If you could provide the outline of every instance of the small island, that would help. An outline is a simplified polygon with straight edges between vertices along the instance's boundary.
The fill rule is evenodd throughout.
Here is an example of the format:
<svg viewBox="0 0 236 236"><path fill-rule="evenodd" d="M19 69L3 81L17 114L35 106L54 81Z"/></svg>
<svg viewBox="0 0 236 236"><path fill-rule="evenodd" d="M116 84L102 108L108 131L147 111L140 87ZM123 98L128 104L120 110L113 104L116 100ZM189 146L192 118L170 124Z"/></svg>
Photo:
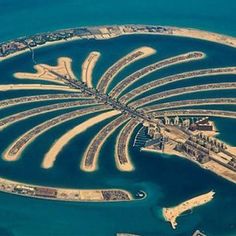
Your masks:
<svg viewBox="0 0 236 236"><path fill-rule="evenodd" d="M170 222L173 229L176 229L177 224L176 219L183 213L194 208L207 203L213 199L215 193L214 191L210 191L210 192L198 196L185 201L178 205L174 207L167 208L163 208L163 215L166 221Z"/></svg>

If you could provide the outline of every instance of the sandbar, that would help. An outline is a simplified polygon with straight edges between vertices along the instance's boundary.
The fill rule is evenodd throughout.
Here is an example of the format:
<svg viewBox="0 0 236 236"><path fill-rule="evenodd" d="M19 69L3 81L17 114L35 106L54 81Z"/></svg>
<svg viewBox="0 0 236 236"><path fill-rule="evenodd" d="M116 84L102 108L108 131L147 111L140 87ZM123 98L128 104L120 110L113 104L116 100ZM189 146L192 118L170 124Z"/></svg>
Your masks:
<svg viewBox="0 0 236 236"><path fill-rule="evenodd" d="M36 71L36 73L32 73L20 72L14 73L14 77L20 79L30 79L43 80L52 82L57 83L64 84L64 81L60 80L56 75L51 73L50 71L53 71L63 76L69 76L69 78L74 79L76 78L72 71L71 66L72 59L70 58L64 57L60 57L59 59L58 57L58 62L56 66L51 66L44 64L39 64L34 66L34 68Z"/></svg>
<svg viewBox="0 0 236 236"><path fill-rule="evenodd" d="M85 60L82 66L82 81L87 84L88 87L91 88L93 87L92 80L92 78L93 70L101 54L99 52L93 51L95 52L91 52Z"/></svg>
<svg viewBox="0 0 236 236"><path fill-rule="evenodd" d="M185 201L178 205L174 207L168 208L163 208L163 215L166 221L170 222L173 229L176 229L177 224L176 219L183 213L194 208L207 203L212 200L215 193L214 191L210 191L210 192L198 196Z"/></svg>

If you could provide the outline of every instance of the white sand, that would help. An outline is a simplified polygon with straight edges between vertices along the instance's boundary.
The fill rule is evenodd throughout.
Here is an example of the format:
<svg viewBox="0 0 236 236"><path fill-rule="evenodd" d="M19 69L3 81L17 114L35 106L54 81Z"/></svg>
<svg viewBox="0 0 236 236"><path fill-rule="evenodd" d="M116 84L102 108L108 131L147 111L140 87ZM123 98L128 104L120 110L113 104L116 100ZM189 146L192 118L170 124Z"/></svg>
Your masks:
<svg viewBox="0 0 236 236"><path fill-rule="evenodd" d="M79 117L83 115L86 115L94 112L94 107L92 107L85 113L75 115L77 116L68 117L67 119L63 120L60 121L48 127L41 130L41 132L40 132L35 135L22 146L14 156L11 155L10 157L9 152L13 147L14 145L26 135L33 130L50 121L55 118L62 117L67 114L63 114L57 117L55 117L42 123L28 131L21 136L10 145L4 153L3 155L3 159L7 161L15 161L19 159L21 154L26 147L34 140L40 135L47 131L48 130L65 122ZM106 108L101 108L101 110L99 111L106 110L108 109Z"/></svg>
<svg viewBox="0 0 236 236"><path fill-rule="evenodd" d="M151 55L157 52L156 51L156 50L152 48L148 47L142 47L135 50L118 60L117 62L107 69L107 70L102 76L99 80L97 87L97 89L101 89L105 92L106 92L114 77L122 70L129 65L141 59ZM113 68L123 60L128 57L135 53L139 52L139 51L143 53L143 54L130 61L126 63L124 63L124 65L120 67L119 68L109 79L109 81L107 81L106 77L105 77L107 73L110 73L110 70ZM101 85L102 81L106 81L105 87L101 88Z"/></svg>
<svg viewBox="0 0 236 236"><path fill-rule="evenodd" d="M93 70L101 54L99 52L93 51L95 52L91 52L85 60L82 66L82 81L86 83L89 88L93 88L92 79Z"/></svg>
<svg viewBox="0 0 236 236"><path fill-rule="evenodd" d="M119 34L115 34L111 33L108 35L109 34L100 35L102 36L96 35L87 37L87 38L91 38L102 39L102 40L107 39L118 37L121 35L130 34L146 34L167 35L173 35L177 36L194 38L198 39L205 40L222 44L227 45L232 47L236 47L236 38L234 37L229 36L211 32L200 30L189 28L167 27L172 30L172 34L161 32L163 33L153 32L154 33L146 32L136 32L138 33L132 32L133 33L128 32L124 32L123 30L125 26L119 26L122 32ZM46 42L45 44L36 46L32 48L33 50L51 45L53 45L65 43L81 39L84 37L76 36L75 37L64 40L57 41L51 42ZM11 58L21 54L25 53L30 50L27 47L27 49L20 51L14 53L2 58L0 58L0 62ZM102 30L107 32L106 28L103 27Z"/></svg>
<svg viewBox="0 0 236 236"><path fill-rule="evenodd" d="M121 140L121 135L124 130L128 128L126 127L130 124L128 122L128 124L124 126L122 130L120 132L116 140L115 151L115 160L117 168L121 171L127 171L127 172L135 170L129 154L128 146L132 135L134 130L138 124L133 128L130 131L132 132L129 132L128 136L125 140L125 157L127 161L126 163L120 163L119 157L118 154L118 145Z"/></svg>
<svg viewBox="0 0 236 236"><path fill-rule="evenodd" d="M105 135L102 140L97 147L96 152L95 152L92 164L90 166L86 166L85 163L87 154L89 151L89 150L93 148L93 143L95 140L99 140L100 142L101 138L100 136L101 134L99 133L104 131L102 130L106 130L107 126L111 125L110 124L110 123L102 129L93 139L88 146L82 158L81 165L81 167L80 167L83 171L87 171L91 172L96 170L98 167L97 162L100 152L100 151L102 147L105 142L109 137L118 127L118 126L114 126L110 131L106 133L106 137ZM123 122L119 124L119 126L122 125L126 120L127 122L128 118L124 118ZM118 119L120 118L119 116Z"/></svg>
<svg viewBox="0 0 236 236"><path fill-rule="evenodd" d="M64 84L64 81L58 79L56 75L51 73L50 71L53 71L61 75L69 77L72 79L74 79L76 78L72 71L71 67L72 59L70 58L65 57L61 57L59 58L58 59L58 64L55 66L51 66L44 64L39 64L34 66L34 68L36 71L36 73L17 72L17 73L14 74L14 77L20 79L28 79L43 80L52 82L57 83Z"/></svg>
<svg viewBox="0 0 236 236"><path fill-rule="evenodd" d="M173 229L176 229L177 224L176 220L182 213L186 211L194 208L207 203L212 200L215 193L216 192L211 191L210 192L198 196L184 202L180 204L175 207L167 208L163 208L163 215L166 221L169 221L171 224Z"/></svg>
<svg viewBox="0 0 236 236"><path fill-rule="evenodd" d="M79 134L85 131L92 126L106 119L116 115L120 113L120 111L108 111L110 112L103 113L92 118L91 118L84 122L78 125L72 129L70 130L62 136L52 145L50 149L45 156L42 163L42 167L47 169L53 167L54 163L56 160L57 156L61 151L66 144L72 139Z"/></svg>
<svg viewBox="0 0 236 236"><path fill-rule="evenodd" d="M184 28L168 26L161 26L163 27L167 27L169 31L165 32L152 32L154 33L146 32L125 32L122 30L126 27L124 26L120 26L119 28L123 31L122 34L126 34L130 35L135 34L144 34L163 35L171 35L183 37L195 38L197 39L209 41L225 45L233 47L236 47L236 38L234 37L212 32L201 30L196 29L192 28Z"/></svg>

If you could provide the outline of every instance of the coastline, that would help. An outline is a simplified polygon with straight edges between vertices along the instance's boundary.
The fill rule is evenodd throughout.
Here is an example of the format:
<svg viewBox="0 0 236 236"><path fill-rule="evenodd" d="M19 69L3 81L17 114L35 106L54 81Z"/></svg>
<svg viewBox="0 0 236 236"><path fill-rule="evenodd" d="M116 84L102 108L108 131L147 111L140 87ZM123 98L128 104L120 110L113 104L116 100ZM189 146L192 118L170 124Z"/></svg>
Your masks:
<svg viewBox="0 0 236 236"><path fill-rule="evenodd" d="M213 190L209 192L195 197L185 201L181 203L176 206L168 208L163 208L162 212L164 219L170 223L173 229L176 229L177 224L176 219L180 216L185 212L194 208L205 204L213 200L213 198L215 194L215 193Z"/></svg>
<svg viewBox="0 0 236 236"><path fill-rule="evenodd" d="M0 191L6 193L20 196L25 197L29 197L39 199L59 201L78 202L114 202L140 200L134 198L132 193L126 190L122 189L113 188L99 189L79 189L69 188L51 187L31 184L19 182L7 179L0 177ZM143 199L147 196L145 195L142 199Z"/></svg>
<svg viewBox="0 0 236 236"><path fill-rule="evenodd" d="M6 56L0 56L0 62L25 53L30 50L44 47L52 45L60 44L77 40L87 39L87 40L91 39L104 40L118 37L124 35L144 34L155 35L175 36L182 37L193 38L212 42L236 48L236 38L234 37L208 31L201 30L192 28L188 28L169 26L161 26L155 25L157 26L147 25L121 25L119 26L115 25L110 26L92 27L86 27L86 29L92 31L94 28L100 32L99 34L94 34L90 32L86 35L80 34L70 37L62 39L51 41L47 41L42 44L31 47L27 45L27 48L11 53ZM147 28L158 28L158 31L147 31ZM14 41L9 41L5 43L0 44L0 47L5 44L9 44ZM23 39L33 37L32 35L28 37L23 37ZM38 35L49 34L49 33L36 34ZM71 29L72 31L76 29L81 29L76 27L75 29ZM17 39L18 41L23 40L21 38ZM53 31L57 33L61 31ZM67 30L61 30L63 32ZM112 28L112 30L109 29Z"/></svg>
<svg viewBox="0 0 236 236"><path fill-rule="evenodd" d="M91 118L84 122L76 126L70 130L68 131L58 139L52 145L49 150L44 157L42 164L42 168L48 169L53 167L54 163L56 160L57 156L66 144L74 137L80 133L84 132L85 130L98 123L102 121L118 114L120 113L117 111L109 111L107 112L106 112Z"/></svg>

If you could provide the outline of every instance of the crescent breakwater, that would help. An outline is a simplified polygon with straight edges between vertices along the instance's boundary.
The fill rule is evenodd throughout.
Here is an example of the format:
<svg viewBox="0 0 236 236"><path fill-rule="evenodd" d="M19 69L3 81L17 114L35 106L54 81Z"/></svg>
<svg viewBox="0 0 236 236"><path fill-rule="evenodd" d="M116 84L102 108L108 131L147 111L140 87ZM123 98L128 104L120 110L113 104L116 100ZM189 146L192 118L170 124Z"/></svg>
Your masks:
<svg viewBox="0 0 236 236"><path fill-rule="evenodd" d="M23 183L10 180L2 178L0 178L0 191L4 192L23 196L51 200L69 201L88 202L106 202L123 201L127 201L136 200L131 193L125 190L121 189L76 189L52 187L48 187L42 186Z"/></svg>
<svg viewBox="0 0 236 236"><path fill-rule="evenodd" d="M210 41L222 44L233 47L236 47L236 38L228 36L210 32L195 29L166 26L142 25L123 25L119 26L115 25L115 26L88 27L83 27L68 29L60 30L53 32L49 32L38 34L31 36L22 37L11 41L5 42L0 44L0 61L20 54L24 52L30 50L32 53L32 48L45 46L57 43L64 43L72 40L85 39L107 39L117 37L122 35L141 34L168 35L188 37L193 38Z"/></svg>

